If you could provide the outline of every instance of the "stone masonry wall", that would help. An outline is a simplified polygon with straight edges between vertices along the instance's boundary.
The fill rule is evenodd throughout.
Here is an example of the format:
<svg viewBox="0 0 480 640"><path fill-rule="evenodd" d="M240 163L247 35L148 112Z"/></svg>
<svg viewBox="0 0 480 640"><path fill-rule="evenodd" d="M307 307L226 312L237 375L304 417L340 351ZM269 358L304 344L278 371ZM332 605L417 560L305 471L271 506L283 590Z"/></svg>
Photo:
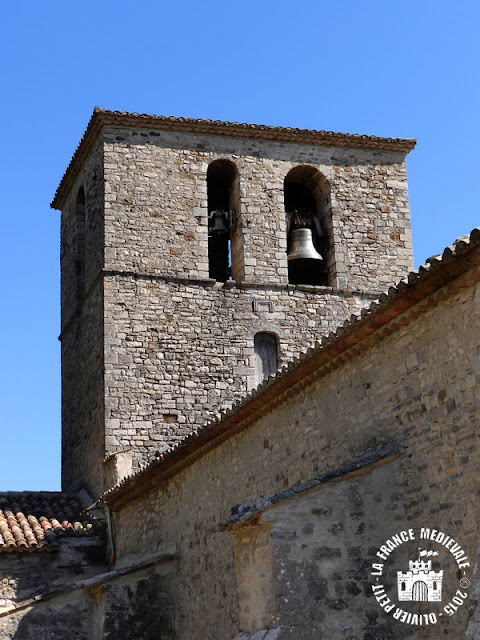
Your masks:
<svg viewBox="0 0 480 640"><path fill-rule="evenodd" d="M99 277L89 291L83 302L80 316L75 318L62 335L62 486L64 490L77 491L84 488L94 497L103 483L103 471L101 462L105 455L104 428L105 403L104 398L104 328L102 320L103 300L103 281Z"/></svg>
<svg viewBox="0 0 480 640"><path fill-rule="evenodd" d="M72 633L80 640L91 640L92 608L93 601L82 590L71 592L72 584L92 577L106 569L104 545L97 539L77 540L71 538L61 542L58 552L4 553L0 554L0 570L2 577L0 581L0 640L22 640L56 638L63 638ZM65 590L66 595L42 601L41 596L47 592L53 592ZM30 605L23 607L26 602Z"/></svg>
<svg viewBox="0 0 480 640"><path fill-rule="evenodd" d="M352 313L357 313L366 304L367 296L315 291L314 287L264 287L204 284L192 282L166 281L155 278L112 275L105 280L105 336L106 450L111 453L133 445L135 461L152 459L156 451L162 451L171 443L185 436L196 426L200 426L220 408L227 407L254 387L254 335L258 332L272 332L278 337L279 366L285 364Z"/></svg>
<svg viewBox="0 0 480 640"><path fill-rule="evenodd" d="M389 618L371 597L371 585L375 583L370 574L370 564L376 560L372 551L396 532L408 528L404 510L401 470L401 462L396 460L354 477L348 477L303 493L292 499L281 502L274 508L266 511L262 519L264 529L267 525L270 530L269 544L273 558L271 565L274 576L271 588L274 605L259 620L251 619L251 599L255 597L255 589L245 588L241 598L239 588L239 627L253 633L266 625L281 629L277 636L306 640L316 640L323 637L362 640L372 638L417 638L416 628L405 624L392 625ZM259 525L239 527L234 531L235 541L258 529ZM402 547L396 553L398 566L408 566L407 547ZM262 570L253 563L250 584L258 584ZM389 586L393 583L389 575ZM236 567L237 575L242 572ZM255 549L250 543L250 551Z"/></svg>
<svg viewBox="0 0 480 640"><path fill-rule="evenodd" d="M176 607L176 638L229 639L240 631L251 632L240 612L242 575L236 574L234 549L237 532L216 527L234 507L303 483L321 472L337 468L382 444L397 442L403 454L395 463L380 468L369 476L354 478L311 494L317 503L311 508L306 504L297 526L296 499L266 513L257 524L278 531L272 547L266 551L262 532L251 537L267 570L260 588L272 592L275 605L266 611L254 610L260 628L277 628L277 640L310 638L310 628L327 620L330 637L355 639L380 638L464 638L469 601L453 617L443 616L435 626L411 627L394 620L380 609L371 592L369 567L375 547L381 544L387 530L426 526L450 533L462 546L473 563L478 534L477 473L480 461L476 444L480 406L480 284L473 285L450 297L434 294L434 299L407 313L404 324L396 320L397 331L380 340L376 333L365 339L368 349L309 386L291 389L290 399L158 487L127 504L115 514L119 564L130 562L146 550L159 552L164 544L175 545L178 559L170 596ZM313 616L313 622L298 609L301 592ZM292 571L292 561L299 569L290 585L284 580L282 571ZM312 565L304 568L299 553ZM289 587L298 595L291 598L286 591ZM327 546L333 551L325 555L320 551ZM315 578L309 593L307 581ZM332 509L337 501L344 509ZM353 527L353 510L358 526ZM380 540L374 542L377 527ZM396 501L399 511L391 511Z"/></svg>
<svg viewBox="0 0 480 640"><path fill-rule="evenodd" d="M76 299L76 263L77 251L76 206L78 190L83 187L86 201L85 212L85 289L87 293L98 277L104 264L104 202L103 145L99 140L85 162L81 173L71 190L62 212L61 221L61 298L62 304L61 309L62 315L61 322L62 332L66 329L73 320L78 310Z"/></svg>
<svg viewBox="0 0 480 640"><path fill-rule="evenodd" d="M103 282L101 274L104 261L104 214L103 159L102 146L100 142L92 151L84 166L83 170L71 192L62 213L61 224L61 288L62 310L61 322L62 394L62 486L73 491L85 488L93 494L103 482L103 471L100 463L105 454L104 445L104 401ZM84 188L86 197L85 224L85 292L83 300L77 302L77 273L76 269L77 241L75 220L77 194L80 187Z"/></svg>

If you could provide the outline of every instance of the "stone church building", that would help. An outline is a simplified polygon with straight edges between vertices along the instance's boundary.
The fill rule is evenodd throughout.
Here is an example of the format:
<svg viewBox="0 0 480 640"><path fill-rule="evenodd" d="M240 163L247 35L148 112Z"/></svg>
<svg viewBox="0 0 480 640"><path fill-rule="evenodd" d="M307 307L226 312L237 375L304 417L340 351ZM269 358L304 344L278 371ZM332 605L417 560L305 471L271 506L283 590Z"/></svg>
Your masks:
<svg viewBox="0 0 480 640"><path fill-rule="evenodd" d="M416 141L95 110L51 204L61 212L62 492L8 492L0 494L0 640L60 639L72 637L82 640L387 640L397 638L480 638L479 582L476 562L480 515L477 484L480 356L480 232L476 229L413 271L405 159ZM411 603L397 592L397 575L417 555L433 556L429 565L443 577L441 602L418 595Z"/></svg>

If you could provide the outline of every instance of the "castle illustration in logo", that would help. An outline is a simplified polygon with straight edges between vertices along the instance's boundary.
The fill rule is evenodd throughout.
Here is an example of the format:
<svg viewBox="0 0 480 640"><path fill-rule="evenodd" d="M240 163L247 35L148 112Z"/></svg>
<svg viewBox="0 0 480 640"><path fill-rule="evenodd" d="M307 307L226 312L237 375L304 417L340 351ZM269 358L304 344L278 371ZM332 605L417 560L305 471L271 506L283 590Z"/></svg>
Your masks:
<svg viewBox="0 0 480 640"><path fill-rule="evenodd" d="M422 560L422 558L434 556L438 555L438 552L419 549L418 559L409 562L409 572L397 572L398 594L399 601L426 601L430 602L441 601L442 597L442 590L443 570L436 572L431 570L431 560Z"/></svg>

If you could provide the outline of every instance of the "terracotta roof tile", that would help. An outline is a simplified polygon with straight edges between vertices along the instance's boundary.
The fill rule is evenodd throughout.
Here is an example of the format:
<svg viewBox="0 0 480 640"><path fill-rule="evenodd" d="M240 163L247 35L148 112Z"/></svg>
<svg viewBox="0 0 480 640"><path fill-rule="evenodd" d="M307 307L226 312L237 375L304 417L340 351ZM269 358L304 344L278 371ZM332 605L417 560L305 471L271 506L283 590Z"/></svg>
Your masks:
<svg viewBox="0 0 480 640"><path fill-rule="evenodd" d="M245 425L267 412L291 393L291 388L296 384L302 384L316 371L327 372L337 367L335 362L341 354L350 349L356 350L365 337L386 326L393 319L407 311L419 302L475 267L474 279L480 280L480 226L466 236L462 236L440 254L430 258L416 270L411 272L357 315L352 315L334 332L319 338L314 347L310 347L298 358L294 358L277 373L265 380L255 389L188 435L182 438L153 461L121 481L102 495L99 499L110 505L118 506L136 496L140 492L148 488L157 477L168 478L195 459L199 458L204 450L215 447Z"/></svg>
<svg viewBox="0 0 480 640"><path fill-rule="evenodd" d="M82 165L104 126L117 126L218 135L223 135L231 137L253 138L286 142L326 146L374 149L398 152L405 155L415 147L416 139L396 138L312 130L241 123L166 116L162 116L106 110L95 106L93 114L61 181L51 204L53 209L61 209L65 199L75 180Z"/></svg>
<svg viewBox="0 0 480 640"><path fill-rule="evenodd" d="M58 548L60 539L69 536L90 536L98 533L102 526L97 519L84 512L80 499L77 495L58 492L0 492L0 553L7 552L35 551L40 550L52 551Z"/></svg>

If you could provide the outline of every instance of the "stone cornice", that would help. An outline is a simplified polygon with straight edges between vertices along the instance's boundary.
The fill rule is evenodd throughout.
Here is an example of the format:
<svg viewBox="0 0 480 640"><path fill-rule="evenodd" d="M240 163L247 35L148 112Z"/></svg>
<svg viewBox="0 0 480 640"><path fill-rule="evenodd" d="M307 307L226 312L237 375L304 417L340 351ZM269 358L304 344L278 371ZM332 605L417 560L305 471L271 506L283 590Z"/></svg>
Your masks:
<svg viewBox="0 0 480 640"><path fill-rule="evenodd" d="M51 205L55 209L61 209L70 190L75 182L81 168L99 136L104 126L112 126L204 134L278 141L282 142L365 149L374 149L399 152L405 155L415 147L416 143L414 139L395 138L290 128L187 118L178 118L107 110L95 107L92 117L59 185Z"/></svg>

